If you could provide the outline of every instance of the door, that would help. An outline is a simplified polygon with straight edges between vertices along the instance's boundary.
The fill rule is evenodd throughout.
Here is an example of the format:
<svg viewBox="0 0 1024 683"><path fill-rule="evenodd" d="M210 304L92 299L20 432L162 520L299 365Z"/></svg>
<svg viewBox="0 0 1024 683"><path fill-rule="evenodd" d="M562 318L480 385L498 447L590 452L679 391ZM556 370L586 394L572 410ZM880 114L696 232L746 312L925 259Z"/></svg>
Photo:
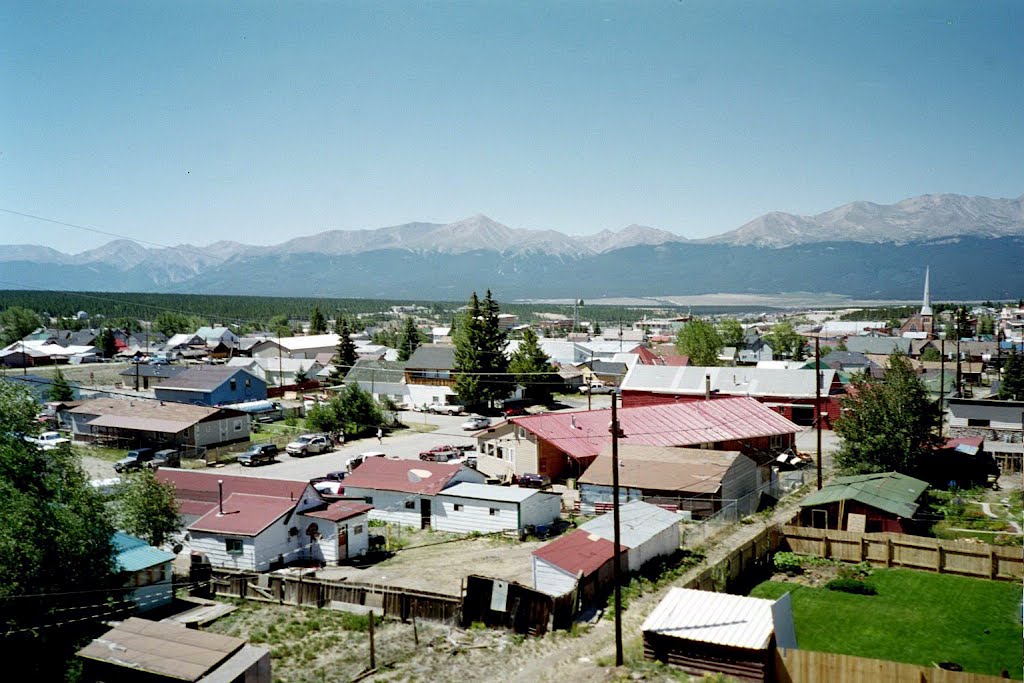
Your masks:
<svg viewBox="0 0 1024 683"><path fill-rule="evenodd" d="M340 562L348 558L347 548L348 524L342 524L338 526L338 553L337 560Z"/></svg>
<svg viewBox="0 0 1024 683"><path fill-rule="evenodd" d="M427 529L431 528L431 501L427 498L421 498L421 529Z"/></svg>

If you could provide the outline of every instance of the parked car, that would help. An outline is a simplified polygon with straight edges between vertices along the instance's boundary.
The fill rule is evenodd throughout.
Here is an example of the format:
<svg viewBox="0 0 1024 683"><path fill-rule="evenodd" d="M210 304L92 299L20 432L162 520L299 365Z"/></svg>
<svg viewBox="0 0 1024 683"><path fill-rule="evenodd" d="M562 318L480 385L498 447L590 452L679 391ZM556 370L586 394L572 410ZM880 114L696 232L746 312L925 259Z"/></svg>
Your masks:
<svg viewBox="0 0 1024 683"><path fill-rule="evenodd" d="M25 440L38 446L43 450L52 450L63 444L70 443L70 440L57 431L48 431L40 434L36 437L25 437Z"/></svg>
<svg viewBox="0 0 1024 683"><path fill-rule="evenodd" d="M319 454L332 450L332 444L331 439L325 434L307 434L301 436L294 441L287 444L286 451L290 456L304 456L314 454Z"/></svg>
<svg viewBox="0 0 1024 683"><path fill-rule="evenodd" d="M361 465L369 458L380 457L386 457L386 453L372 451L370 452L366 452L350 457L346 462L346 468L348 472L352 472Z"/></svg>
<svg viewBox="0 0 1024 683"><path fill-rule="evenodd" d="M147 466L152 469L156 469L159 467L180 467L180 453L175 449L163 449L155 453L153 459L148 462Z"/></svg>
<svg viewBox="0 0 1024 683"><path fill-rule="evenodd" d="M349 472L344 470L339 470L328 472L325 476L325 480L331 481L338 482L342 481L348 476Z"/></svg>
<svg viewBox="0 0 1024 683"><path fill-rule="evenodd" d="M418 455L420 460L431 462L446 462L463 457L462 451L452 448L444 447L440 449L435 448L428 451L422 452Z"/></svg>
<svg viewBox="0 0 1024 683"><path fill-rule="evenodd" d="M137 470L147 467L149 462L154 459L155 451L151 448L140 448L129 451L125 457L114 463L114 470L119 473Z"/></svg>
<svg viewBox="0 0 1024 683"><path fill-rule="evenodd" d="M547 475L543 475L534 473L525 473L518 478L518 486L525 488L534 488L541 489L549 487L551 484L550 479Z"/></svg>
<svg viewBox="0 0 1024 683"><path fill-rule="evenodd" d="M489 417L481 416L472 416L465 422L461 424L461 428L466 431L474 431L486 428L492 423Z"/></svg>
<svg viewBox="0 0 1024 683"><path fill-rule="evenodd" d="M580 386L579 391L583 394L607 394L618 393L618 388L604 383L598 380L596 380L588 384L584 384Z"/></svg>
<svg viewBox="0 0 1024 683"><path fill-rule="evenodd" d="M506 418L510 417L527 415L528 413L525 408L521 407L508 407L501 410L501 415Z"/></svg>
<svg viewBox="0 0 1024 683"><path fill-rule="evenodd" d="M238 456L237 461L244 466L250 466L264 464L268 464L274 462L279 451L278 447L275 444L269 443L263 444L254 444L246 451Z"/></svg>
<svg viewBox="0 0 1024 683"><path fill-rule="evenodd" d="M464 413L464 407L456 404L431 404L426 407L427 412L436 414L453 415L460 415Z"/></svg>

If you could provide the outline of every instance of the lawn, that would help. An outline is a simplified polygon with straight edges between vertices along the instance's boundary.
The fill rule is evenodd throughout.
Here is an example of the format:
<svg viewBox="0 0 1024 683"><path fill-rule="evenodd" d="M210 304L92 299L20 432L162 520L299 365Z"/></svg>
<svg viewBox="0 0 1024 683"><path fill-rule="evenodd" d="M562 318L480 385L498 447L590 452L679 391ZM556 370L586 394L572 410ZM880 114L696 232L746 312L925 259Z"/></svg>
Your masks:
<svg viewBox="0 0 1024 683"><path fill-rule="evenodd" d="M754 588L751 596L774 599L791 590L798 641L802 649L839 653L930 666L938 662L949 661L959 663L965 671L995 675L1004 667L1017 679L1022 678L1021 591L1019 584L900 569L876 569L867 581L879 591L875 596L856 595L784 582L767 581Z"/></svg>

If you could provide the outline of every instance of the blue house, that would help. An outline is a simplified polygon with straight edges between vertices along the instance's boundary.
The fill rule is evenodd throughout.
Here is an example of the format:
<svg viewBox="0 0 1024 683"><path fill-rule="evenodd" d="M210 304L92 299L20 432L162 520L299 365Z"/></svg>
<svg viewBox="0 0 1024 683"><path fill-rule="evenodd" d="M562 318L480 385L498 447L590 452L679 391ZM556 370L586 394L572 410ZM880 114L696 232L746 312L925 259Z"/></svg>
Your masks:
<svg viewBox="0 0 1024 683"><path fill-rule="evenodd" d="M186 370L166 380L154 388L156 398L167 401L212 406L223 404L265 399L267 395L267 386L265 381L243 368L224 366L198 366Z"/></svg>

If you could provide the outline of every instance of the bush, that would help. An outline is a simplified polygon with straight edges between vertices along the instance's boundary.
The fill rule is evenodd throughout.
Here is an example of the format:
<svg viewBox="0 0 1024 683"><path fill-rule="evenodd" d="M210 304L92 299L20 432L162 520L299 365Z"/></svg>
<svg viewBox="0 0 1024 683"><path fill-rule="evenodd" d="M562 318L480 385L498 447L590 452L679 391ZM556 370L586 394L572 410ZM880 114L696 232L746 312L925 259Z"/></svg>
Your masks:
<svg viewBox="0 0 1024 683"><path fill-rule="evenodd" d="M773 559L775 570L779 572L800 572L802 568L803 559L794 553L790 552L780 552L775 554Z"/></svg>
<svg viewBox="0 0 1024 683"><path fill-rule="evenodd" d="M860 580L851 578L838 578L832 580L825 584L826 588L833 591L837 591L863 595L876 595L877 591L874 587Z"/></svg>

